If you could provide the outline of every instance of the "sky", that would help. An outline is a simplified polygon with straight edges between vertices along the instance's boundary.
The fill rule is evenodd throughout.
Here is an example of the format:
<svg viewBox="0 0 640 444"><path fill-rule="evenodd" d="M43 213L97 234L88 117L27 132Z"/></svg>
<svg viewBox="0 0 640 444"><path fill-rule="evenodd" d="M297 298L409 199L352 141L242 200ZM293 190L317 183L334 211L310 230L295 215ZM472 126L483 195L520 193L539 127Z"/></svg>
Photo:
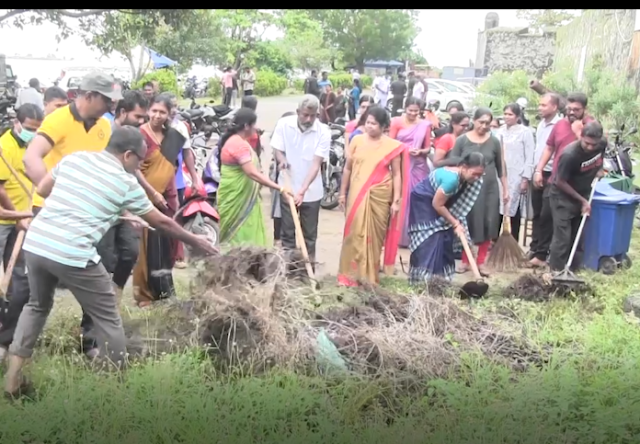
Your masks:
<svg viewBox="0 0 640 444"><path fill-rule="evenodd" d="M451 65L456 66L468 66L469 59L475 60L475 56L478 30L483 30L485 15L490 12L497 12L500 18L500 26L525 26L527 22L517 19L515 10L482 10L458 9L456 10L421 10L419 22L422 31L415 41L416 47L421 49L429 64L436 67ZM0 52L10 56L16 53L24 55L43 56L54 53L57 57L89 62L101 56L98 52L86 46L80 37L72 36L58 44L55 38L58 29L49 23L38 26L27 26L22 30L6 26L0 28ZM4 43L13 42L10 48Z"/></svg>

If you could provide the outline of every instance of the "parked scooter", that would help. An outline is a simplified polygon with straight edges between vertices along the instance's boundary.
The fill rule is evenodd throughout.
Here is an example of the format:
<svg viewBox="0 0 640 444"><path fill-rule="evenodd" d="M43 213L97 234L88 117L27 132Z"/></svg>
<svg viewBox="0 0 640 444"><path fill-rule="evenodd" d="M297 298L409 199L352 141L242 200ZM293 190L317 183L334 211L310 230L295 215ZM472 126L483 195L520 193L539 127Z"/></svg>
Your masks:
<svg viewBox="0 0 640 444"><path fill-rule="evenodd" d="M330 147L329 158L323 162L321 169L321 173L323 184L323 196L321 202L321 208L328 210L332 210L339 205L338 198L342 177L343 170L345 163L345 157L344 153L345 145L345 127L337 124L330 124L332 142Z"/></svg>
<svg viewBox="0 0 640 444"><path fill-rule="evenodd" d="M209 239L212 245L219 246L219 214L210 201L203 185L197 192L194 192L190 184L186 184L184 205L175 213L174 218L185 230L198 235L204 235ZM194 251L191 246L185 245L185 254L189 257L197 256L198 252Z"/></svg>

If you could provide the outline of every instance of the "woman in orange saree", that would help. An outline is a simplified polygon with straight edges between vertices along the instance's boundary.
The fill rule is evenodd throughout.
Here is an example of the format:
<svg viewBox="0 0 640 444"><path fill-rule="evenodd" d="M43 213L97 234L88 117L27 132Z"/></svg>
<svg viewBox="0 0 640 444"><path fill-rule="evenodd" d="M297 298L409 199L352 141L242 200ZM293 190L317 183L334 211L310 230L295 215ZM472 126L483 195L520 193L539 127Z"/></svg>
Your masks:
<svg viewBox="0 0 640 444"><path fill-rule="evenodd" d="M147 145L147 154L141 165L137 175L139 181L156 207L168 216L173 216L178 208L178 198L175 180L178 156L184 146L186 139L180 132L170 126L170 116L172 105L170 96L162 94L157 96L149 110L150 120L140 128ZM159 232L143 229L140 244L140 253L133 271L133 283L134 297L139 307L145 307L158 300L174 296L175 290L171 271L174 264L175 243L167 236Z"/></svg>
<svg viewBox="0 0 640 444"><path fill-rule="evenodd" d="M355 136L350 145L343 177L339 199L343 209L346 201L346 219L338 275L339 285L356 286L362 283L379 284L380 258L384 246L384 269L386 274L393 274L408 194L408 180L402 180L408 175L403 171L409 165L406 145L383 134L390 124L389 117L385 110L377 106L369 107L369 113L365 126L365 134Z"/></svg>

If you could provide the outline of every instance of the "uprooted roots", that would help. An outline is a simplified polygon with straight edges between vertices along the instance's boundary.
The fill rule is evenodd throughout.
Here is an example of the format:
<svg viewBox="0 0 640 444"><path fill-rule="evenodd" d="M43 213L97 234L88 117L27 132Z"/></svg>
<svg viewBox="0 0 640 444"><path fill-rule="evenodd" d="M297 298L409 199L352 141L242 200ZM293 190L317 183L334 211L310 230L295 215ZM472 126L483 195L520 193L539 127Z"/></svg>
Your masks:
<svg viewBox="0 0 640 444"><path fill-rule="evenodd" d="M571 294L582 295L593 295L593 290L587 283L577 283L571 286L563 284L558 284L553 282L550 275L524 274L503 290L503 296L509 298L515 297L524 300L535 302L544 302L549 300L554 297L565 297Z"/></svg>
<svg viewBox="0 0 640 444"><path fill-rule="evenodd" d="M254 248L241 248L204 263L192 285L192 299L161 307L161 316L153 316L129 330L142 354L167 351L167 346L203 345L219 362L227 365L248 364L258 371L274 365L287 366L299 369L318 368L327 371L335 367L361 373L390 373L407 372L421 376L442 376L459 364L461 352L481 352L489 357L518 369L541 363L544 358L534 351L525 338L509 333L505 328L474 316L458 305L459 301L444 297L451 289L446 283L432 285L427 294L406 296L387 293L378 288L361 288L356 296L364 302L359 306L335 308L316 313L311 302L314 297L306 285L295 285L290 278L289 263L279 252ZM329 338L329 346L322 338Z"/></svg>

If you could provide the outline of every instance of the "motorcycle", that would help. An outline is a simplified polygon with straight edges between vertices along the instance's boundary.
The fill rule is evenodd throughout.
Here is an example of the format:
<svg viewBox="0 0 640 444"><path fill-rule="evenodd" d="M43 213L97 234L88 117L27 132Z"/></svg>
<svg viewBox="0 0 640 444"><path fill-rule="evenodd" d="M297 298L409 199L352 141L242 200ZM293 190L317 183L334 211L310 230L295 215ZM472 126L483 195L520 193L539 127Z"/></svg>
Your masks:
<svg viewBox="0 0 640 444"><path fill-rule="evenodd" d="M173 219L182 226L185 230L194 234L206 236L214 246L219 246L219 215L207 193L203 185L195 192L189 183L185 189L184 202L183 206L179 208ZM185 245L185 254L189 257L199 256L198 252L194 251L192 247Z"/></svg>
<svg viewBox="0 0 640 444"><path fill-rule="evenodd" d="M603 169L607 175L620 175L624 177L628 177L633 178L633 163L631 159L630 154L632 147L630 144L625 143L624 139L636 133L639 130L635 127L622 136L625 127L624 123L619 130L613 130L609 131L609 136L615 136L614 141L609 142L604 154L603 165Z"/></svg>
<svg viewBox="0 0 640 444"><path fill-rule="evenodd" d="M332 210L339 205L338 198L342 178L342 174L346 159L344 154L345 146L345 127L337 124L330 124L331 136L331 142L329 158L323 162L321 169L321 173L323 184L323 196L321 202L321 208L328 210Z"/></svg>

